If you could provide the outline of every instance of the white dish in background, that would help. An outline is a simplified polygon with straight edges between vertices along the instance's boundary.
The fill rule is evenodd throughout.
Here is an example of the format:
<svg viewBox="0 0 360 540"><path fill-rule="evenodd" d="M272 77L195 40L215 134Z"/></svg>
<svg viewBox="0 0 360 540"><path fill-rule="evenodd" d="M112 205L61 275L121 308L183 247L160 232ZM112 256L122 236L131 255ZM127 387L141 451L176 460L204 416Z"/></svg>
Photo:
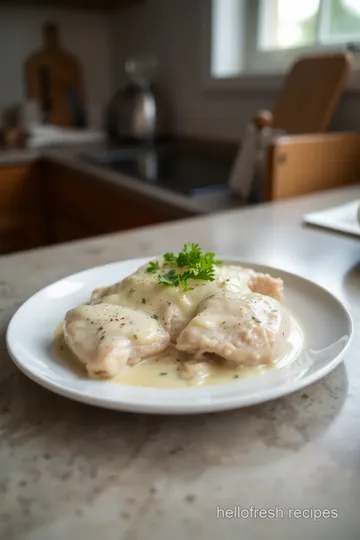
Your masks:
<svg viewBox="0 0 360 540"><path fill-rule="evenodd" d="M76 145L101 143L106 140L106 133L92 129L61 128L61 127L50 125L35 125L30 131L29 139L27 144L29 148L47 148L55 146L70 145Z"/></svg>
<svg viewBox="0 0 360 540"><path fill-rule="evenodd" d="M356 201L321 211L307 214L303 216L304 221L309 224L341 232L359 236L360 238L360 201Z"/></svg>
<svg viewBox="0 0 360 540"><path fill-rule="evenodd" d="M347 348L352 334L352 320L344 305L329 292L316 284L296 275L266 266L224 258L225 263L247 266L283 279L285 286L285 303L299 322L304 335L304 346L292 363L280 368L274 368L259 376L216 386L180 389L162 389L126 386L108 381L94 380L83 378L60 361L53 352L54 329L63 318L66 311L88 300L93 289L120 281L150 259L133 259L87 270L63 279L41 290L24 303L13 316L7 331L7 348L16 365L34 381L54 392L75 400L106 408L136 412L167 414L191 414L234 409L260 403L289 394L310 384L326 375L340 363Z"/></svg>

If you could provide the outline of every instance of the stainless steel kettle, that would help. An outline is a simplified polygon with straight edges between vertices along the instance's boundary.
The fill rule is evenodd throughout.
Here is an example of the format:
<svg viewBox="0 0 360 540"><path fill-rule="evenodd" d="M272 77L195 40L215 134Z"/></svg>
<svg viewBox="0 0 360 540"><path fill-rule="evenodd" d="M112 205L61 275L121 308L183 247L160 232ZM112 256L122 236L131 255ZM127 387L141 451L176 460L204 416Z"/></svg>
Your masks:
<svg viewBox="0 0 360 540"><path fill-rule="evenodd" d="M125 65L125 70L132 81L125 88L118 91L110 101L107 111L107 129L111 138L116 139L132 138L139 140L152 140L164 133L164 116L161 104L157 90L153 81L154 75L157 68L157 60L152 57L145 57L141 58L135 58L127 61Z"/></svg>

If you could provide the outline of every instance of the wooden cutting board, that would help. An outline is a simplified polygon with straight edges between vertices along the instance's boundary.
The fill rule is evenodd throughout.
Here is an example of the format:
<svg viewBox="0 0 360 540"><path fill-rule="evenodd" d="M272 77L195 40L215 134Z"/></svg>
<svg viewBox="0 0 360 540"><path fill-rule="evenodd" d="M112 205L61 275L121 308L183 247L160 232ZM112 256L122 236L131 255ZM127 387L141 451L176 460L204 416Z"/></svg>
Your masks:
<svg viewBox="0 0 360 540"><path fill-rule="evenodd" d="M25 63L25 75L28 98L38 102L46 123L67 127L77 125L77 119L83 108L84 98L82 69L80 63L74 55L61 48L59 41L59 34L57 26L47 22L43 28L43 47L28 58Z"/></svg>
<svg viewBox="0 0 360 540"><path fill-rule="evenodd" d="M352 65L352 57L344 52L336 52L309 56L301 58L295 63L286 77L282 88L276 101L273 114L273 127L284 130L289 134L321 133L327 130L347 81Z"/></svg>

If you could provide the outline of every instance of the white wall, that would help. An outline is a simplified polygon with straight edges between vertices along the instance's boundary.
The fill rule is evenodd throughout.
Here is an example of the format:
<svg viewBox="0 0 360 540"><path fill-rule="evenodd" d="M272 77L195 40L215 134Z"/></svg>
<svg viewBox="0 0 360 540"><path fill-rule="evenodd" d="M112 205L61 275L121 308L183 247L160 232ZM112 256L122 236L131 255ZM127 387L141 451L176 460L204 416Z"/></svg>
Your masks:
<svg viewBox="0 0 360 540"><path fill-rule="evenodd" d="M10 7L0 6L0 110L6 105L23 100L25 96L24 73L24 62L27 57L42 46L42 26L45 21L52 21L59 25L61 43L63 47L74 53L81 62L84 72L86 94L90 124L96 126L101 122L103 109L111 94L111 71L110 48L109 15L105 13L74 10Z"/></svg>
<svg viewBox="0 0 360 540"><path fill-rule="evenodd" d="M202 83L202 69L204 60L203 33L203 25L204 21L202 5L203 0L144 0L140 3L125 10L120 10L111 18L111 33L114 82L115 88L124 84L123 63L128 56L145 52L157 54L161 65L159 83L167 95L172 107L175 132L180 134L219 139L238 140L243 134L247 122L258 108L271 107L276 93L262 90L242 92L238 91L224 92L206 91ZM339 129L360 129L360 94L347 94L334 120L334 128Z"/></svg>

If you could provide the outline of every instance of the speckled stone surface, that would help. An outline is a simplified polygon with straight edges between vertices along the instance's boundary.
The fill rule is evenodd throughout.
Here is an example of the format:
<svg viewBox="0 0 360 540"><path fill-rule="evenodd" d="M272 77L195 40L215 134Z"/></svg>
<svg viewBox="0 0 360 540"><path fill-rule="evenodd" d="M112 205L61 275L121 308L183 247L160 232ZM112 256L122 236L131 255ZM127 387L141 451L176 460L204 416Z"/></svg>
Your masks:
<svg viewBox="0 0 360 540"><path fill-rule="evenodd" d="M289 202L172 223L0 258L0 539L33 540L137 540L199 539L286 540L359 540L360 525L360 242L356 239L301 225L301 214L360 198L360 188L353 188ZM131 257L144 256L178 248L189 238L217 252L273 265L308 276L331 290L347 304L354 319L355 336L344 362L329 376L303 391L267 404L233 412L190 417L155 417L112 412L75 403L44 390L20 374L7 355L4 337L7 324L18 306L34 292L57 279L88 267ZM245 519L217 518L218 509L248 508L252 506L258 508L335 509L338 513L338 519Z"/></svg>

